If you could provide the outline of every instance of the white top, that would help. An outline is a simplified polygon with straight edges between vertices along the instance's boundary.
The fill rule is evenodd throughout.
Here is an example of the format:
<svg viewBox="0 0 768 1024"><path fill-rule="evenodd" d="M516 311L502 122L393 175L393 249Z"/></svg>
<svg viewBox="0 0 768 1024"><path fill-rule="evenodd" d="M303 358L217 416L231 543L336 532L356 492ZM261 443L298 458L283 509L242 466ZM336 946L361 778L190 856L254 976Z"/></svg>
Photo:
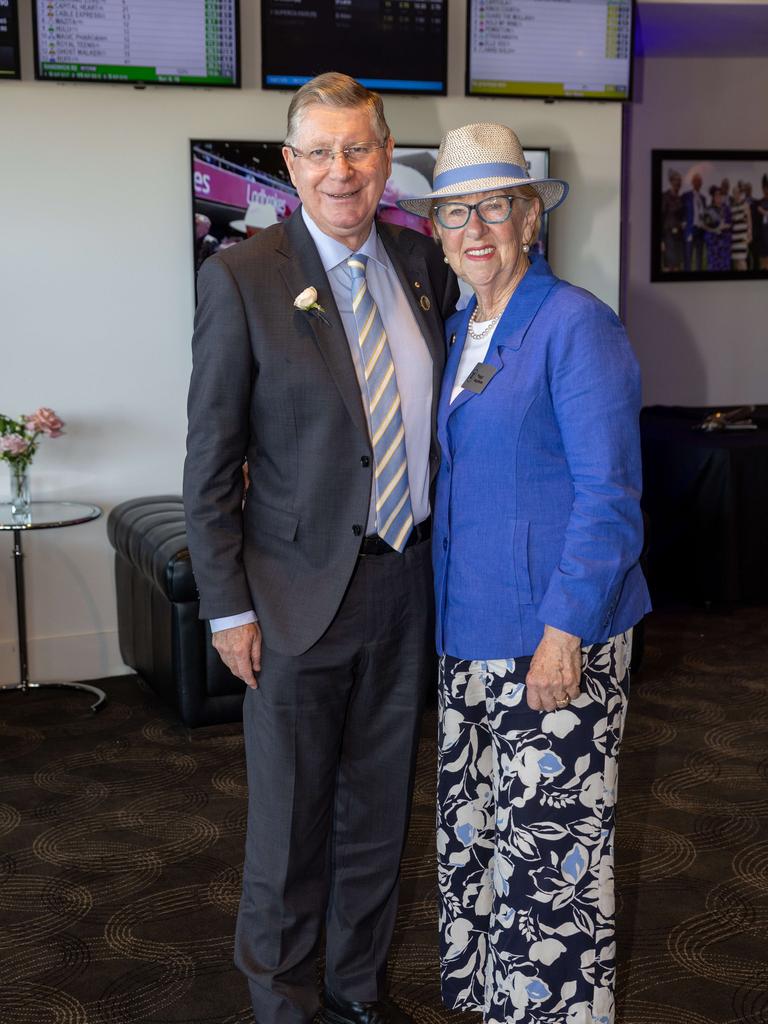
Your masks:
<svg viewBox="0 0 768 1024"><path fill-rule="evenodd" d="M450 401L454 402L463 389L462 385L476 365L485 361L488 352L498 323L489 333L481 338L474 338L471 331L471 327L468 327L466 338L458 366ZM473 324L481 332L491 321L487 320Z"/></svg>

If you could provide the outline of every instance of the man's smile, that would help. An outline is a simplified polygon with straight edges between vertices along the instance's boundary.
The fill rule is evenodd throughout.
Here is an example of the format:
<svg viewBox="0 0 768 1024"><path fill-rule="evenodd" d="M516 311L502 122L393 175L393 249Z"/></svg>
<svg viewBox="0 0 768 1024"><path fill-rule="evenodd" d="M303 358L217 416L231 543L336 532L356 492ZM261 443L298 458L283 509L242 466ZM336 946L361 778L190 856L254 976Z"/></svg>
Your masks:
<svg viewBox="0 0 768 1024"><path fill-rule="evenodd" d="M349 199L359 194L362 189L355 189L357 190L337 193L332 193L325 191L321 193L327 198L336 200L341 199Z"/></svg>

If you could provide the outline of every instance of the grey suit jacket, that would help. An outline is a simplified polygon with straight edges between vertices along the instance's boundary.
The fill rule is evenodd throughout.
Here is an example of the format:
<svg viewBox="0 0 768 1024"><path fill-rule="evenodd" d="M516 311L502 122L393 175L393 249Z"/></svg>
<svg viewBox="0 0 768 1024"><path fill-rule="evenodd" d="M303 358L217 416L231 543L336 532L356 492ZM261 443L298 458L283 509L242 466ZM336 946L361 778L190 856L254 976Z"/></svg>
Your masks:
<svg viewBox="0 0 768 1024"><path fill-rule="evenodd" d="M193 341L193 366L188 405L189 426L184 481L184 499L189 547L199 593L201 618L227 616L254 607L268 645L283 654L301 654L322 635L337 611L354 568L366 527L373 462L362 399L346 335L317 251L298 209L290 219L204 261L198 280L198 300ZM434 363L431 469L433 478L439 462L434 420L444 362L443 320L453 309L459 290L433 241L410 230L379 223L377 228L420 325ZM294 297L312 285L331 325L293 307ZM251 486L242 510L242 458L248 458Z"/></svg>

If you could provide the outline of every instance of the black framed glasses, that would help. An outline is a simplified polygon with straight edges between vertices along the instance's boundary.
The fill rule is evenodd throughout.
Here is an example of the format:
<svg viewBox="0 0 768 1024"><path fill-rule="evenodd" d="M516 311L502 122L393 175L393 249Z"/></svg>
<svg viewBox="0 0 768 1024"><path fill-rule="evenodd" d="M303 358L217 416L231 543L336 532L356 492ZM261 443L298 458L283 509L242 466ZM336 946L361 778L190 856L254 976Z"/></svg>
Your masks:
<svg viewBox="0 0 768 1024"><path fill-rule="evenodd" d="M491 224L497 224L504 223L511 215L513 201L519 197L507 195L494 195L481 200L477 203L471 204L455 201L438 204L435 208L435 214L438 221L441 226L448 229L459 229L465 227L469 220L473 209L484 223Z"/></svg>
<svg viewBox="0 0 768 1024"><path fill-rule="evenodd" d="M315 147L306 151L302 151L291 145L286 146L292 151L294 157L305 159L311 166L319 168L329 167L338 155L343 155L346 161L352 165L361 164L368 160L375 152L386 147L388 139L381 143L372 142L349 145L339 150L334 150L329 148Z"/></svg>

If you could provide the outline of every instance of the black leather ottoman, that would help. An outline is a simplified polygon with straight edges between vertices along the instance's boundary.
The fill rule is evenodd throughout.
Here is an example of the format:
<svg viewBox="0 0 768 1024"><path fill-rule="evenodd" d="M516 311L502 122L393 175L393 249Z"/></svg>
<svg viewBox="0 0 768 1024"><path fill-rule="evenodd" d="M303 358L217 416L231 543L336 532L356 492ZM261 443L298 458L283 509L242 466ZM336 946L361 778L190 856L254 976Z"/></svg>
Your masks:
<svg viewBox="0 0 768 1024"><path fill-rule="evenodd" d="M139 674L156 693L176 709L185 725L196 726L241 720L244 685L227 670L211 646L209 625L198 619L198 598L187 546L182 500L175 495L138 498L118 504L109 515L107 525L109 539L115 550L115 567L120 651L124 661Z"/></svg>

